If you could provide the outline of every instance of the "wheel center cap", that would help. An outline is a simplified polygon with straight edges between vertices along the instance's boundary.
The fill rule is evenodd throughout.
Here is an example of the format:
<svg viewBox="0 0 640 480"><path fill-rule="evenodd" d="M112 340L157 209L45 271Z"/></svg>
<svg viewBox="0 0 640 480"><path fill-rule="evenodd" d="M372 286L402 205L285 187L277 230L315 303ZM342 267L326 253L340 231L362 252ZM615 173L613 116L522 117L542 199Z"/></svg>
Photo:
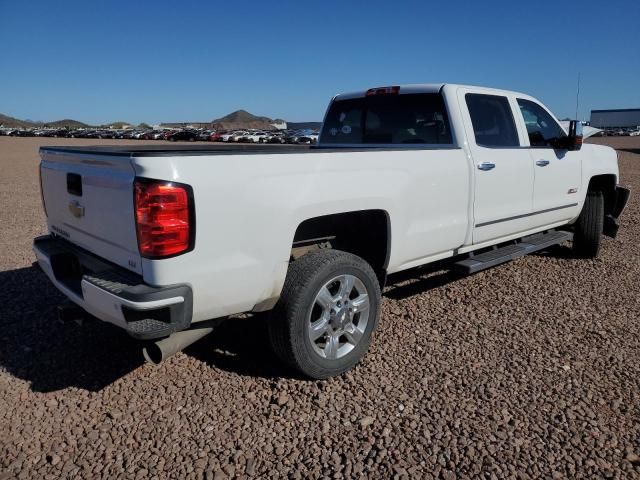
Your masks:
<svg viewBox="0 0 640 480"><path fill-rule="evenodd" d="M336 312L331 323L334 328L341 329L345 327L349 323L350 317L348 308L343 307Z"/></svg>
<svg viewBox="0 0 640 480"><path fill-rule="evenodd" d="M349 317L348 309L344 308L343 308L339 311L338 315L339 323L340 328L342 328L348 323Z"/></svg>

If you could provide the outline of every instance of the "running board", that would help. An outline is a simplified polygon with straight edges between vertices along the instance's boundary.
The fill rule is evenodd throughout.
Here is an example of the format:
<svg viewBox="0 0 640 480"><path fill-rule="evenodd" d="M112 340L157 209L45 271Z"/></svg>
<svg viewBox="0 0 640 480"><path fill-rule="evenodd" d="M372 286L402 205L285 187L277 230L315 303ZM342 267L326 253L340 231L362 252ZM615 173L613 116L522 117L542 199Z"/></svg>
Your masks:
<svg viewBox="0 0 640 480"><path fill-rule="evenodd" d="M572 239L573 235L571 232L561 231L549 231L522 238L514 243L499 247L494 247L494 249L480 254L474 255L472 252L469 257L459 261L453 264L454 271L464 274L472 274L482 270L496 266L526 255Z"/></svg>

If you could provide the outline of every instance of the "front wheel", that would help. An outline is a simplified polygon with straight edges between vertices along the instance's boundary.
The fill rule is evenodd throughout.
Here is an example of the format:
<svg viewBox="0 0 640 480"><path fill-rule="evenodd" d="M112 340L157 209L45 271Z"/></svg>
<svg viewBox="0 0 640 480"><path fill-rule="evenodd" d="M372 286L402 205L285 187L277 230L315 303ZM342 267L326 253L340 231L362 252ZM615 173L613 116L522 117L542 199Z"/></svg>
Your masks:
<svg viewBox="0 0 640 480"><path fill-rule="evenodd" d="M372 333L378 322L381 292L377 278L369 264L359 257L346 252L334 250L326 250L305 255L290 265L280 299L271 315L269 323L269 336L273 350L285 362L306 376L317 379L323 379L339 375L354 367L362 358L370 345Z"/></svg>
<svg viewBox="0 0 640 480"><path fill-rule="evenodd" d="M604 198L602 192L596 191L588 191L583 208L575 224L574 231L573 246L573 250L576 256L584 258L594 258L598 256L603 232L604 212Z"/></svg>

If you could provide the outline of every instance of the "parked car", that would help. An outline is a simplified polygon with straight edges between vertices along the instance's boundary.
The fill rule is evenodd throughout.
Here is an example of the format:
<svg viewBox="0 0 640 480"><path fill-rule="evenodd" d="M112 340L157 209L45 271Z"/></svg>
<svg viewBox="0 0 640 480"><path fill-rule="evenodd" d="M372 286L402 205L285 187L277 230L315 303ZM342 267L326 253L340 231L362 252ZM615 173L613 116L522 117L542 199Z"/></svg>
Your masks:
<svg viewBox="0 0 640 480"><path fill-rule="evenodd" d="M197 133L191 130L182 130L171 133L165 138L170 141L194 141L198 139Z"/></svg>
<svg viewBox="0 0 640 480"><path fill-rule="evenodd" d="M143 131L139 138L142 139L147 140L151 140L156 139L156 135L157 135L163 132L156 130Z"/></svg>
<svg viewBox="0 0 640 480"><path fill-rule="evenodd" d="M208 140L213 142L222 141L222 136L228 133L227 132L226 130L220 130L218 131L213 131Z"/></svg>
<svg viewBox="0 0 640 480"><path fill-rule="evenodd" d="M198 131L197 138L198 140L203 141L209 141L210 136L214 133L212 130L203 130L199 132Z"/></svg>
<svg viewBox="0 0 640 480"><path fill-rule="evenodd" d="M238 141L245 143L262 143L262 140L268 135L264 132L250 132L244 135L245 136L240 137Z"/></svg>
<svg viewBox="0 0 640 480"><path fill-rule="evenodd" d="M262 143L277 144L283 144L285 143L284 134L280 132L275 132L277 133L272 133L268 134L262 139Z"/></svg>
<svg viewBox="0 0 640 480"><path fill-rule="evenodd" d="M318 139L318 135L316 134L305 134L307 135L302 135L297 138L297 142L295 143L302 144L316 144Z"/></svg>
<svg viewBox="0 0 640 480"><path fill-rule="evenodd" d="M237 143L241 141L242 138L249 134L249 132L245 131L235 131L234 133L229 136L227 141L229 142L233 142Z"/></svg>
<svg viewBox="0 0 640 480"><path fill-rule="evenodd" d="M218 141L227 142L231 141L231 138L238 132L234 131L230 131L223 134L221 134L218 140Z"/></svg>
<svg viewBox="0 0 640 480"><path fill-rule="evenodd" d="M381 292L388 274L432 263L462 274L470 274L571 239L576 257L593 258L599 254L602 235L616 237L619 218L628 200L630 191L617 185L619 177L616 151L607 146L582 143L579 121L571 121L567 134L544 104L522 93L460 85L429 84L381 87L332 98L316 149L225 150L181 147L160 151L152 147L44 147L40 150L42 195L49 235L34 240L34 252L44 273L75 305L66 316L81 314L80 307L98 318L117 325L135 337L156 341L143 350L148 361L158 362L210 333L222 318L237 314L274 310L268 321L268 338L279 358L309 377L321 379L341 374L358 363L369 347L380 314ZM82 164L88 154L92 160L91 169Z"/></svg>
<svg viewBox="0 0 640 480"><path fill-rule="evenodd" d="M31 131L24 129L18 129L10 131L9 136L20 137L25 137L32 136Z"/></svg>

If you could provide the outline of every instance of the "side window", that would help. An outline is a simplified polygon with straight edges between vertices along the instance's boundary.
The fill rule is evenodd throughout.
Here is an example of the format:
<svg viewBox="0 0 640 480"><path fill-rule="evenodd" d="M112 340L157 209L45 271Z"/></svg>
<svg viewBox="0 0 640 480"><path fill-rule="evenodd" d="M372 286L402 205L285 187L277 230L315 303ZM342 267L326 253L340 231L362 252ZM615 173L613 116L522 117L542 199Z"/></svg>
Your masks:
<svg viewBox="0 0 640 480"><path fill-rule="evenodd" d="M507 97L481 94L466 94L465 97L473 126L476 143L481 146L492 147L515 147L519 146L519 141L513 116L509 102Z"/></svg>
<svg viewBox="0 0 640 480"><path fill-rule="evenodd" d="M525 122L531 147L551 147L556 139L566 136L564 131L546 110L536 103L528 100L518 99L518 103Z"/></svg>

